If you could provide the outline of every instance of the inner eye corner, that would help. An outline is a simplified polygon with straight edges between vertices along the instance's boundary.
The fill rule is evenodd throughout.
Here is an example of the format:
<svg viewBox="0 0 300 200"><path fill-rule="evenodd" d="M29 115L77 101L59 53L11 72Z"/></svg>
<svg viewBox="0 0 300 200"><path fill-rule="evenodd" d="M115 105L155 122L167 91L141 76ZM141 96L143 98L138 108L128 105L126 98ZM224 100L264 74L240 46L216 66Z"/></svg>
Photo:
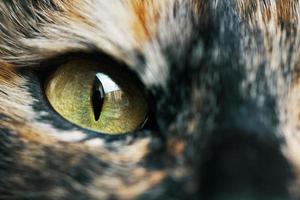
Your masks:
<svg viewBox="0 0 300 200"><path fill-rule="evenodd" d="M138 78L138 76L126 66L117 66L115 62L113 66L104 66L111 62L104 61L103 64L99 59L95 60L80 59L70 60L58 66L52 66L53 70L44 70L42 74L44 93L49 105L63 118L72 124L84 129L106 135L123 135L132 133L149 127L149 115L148 98L142 83Z"/></svg>

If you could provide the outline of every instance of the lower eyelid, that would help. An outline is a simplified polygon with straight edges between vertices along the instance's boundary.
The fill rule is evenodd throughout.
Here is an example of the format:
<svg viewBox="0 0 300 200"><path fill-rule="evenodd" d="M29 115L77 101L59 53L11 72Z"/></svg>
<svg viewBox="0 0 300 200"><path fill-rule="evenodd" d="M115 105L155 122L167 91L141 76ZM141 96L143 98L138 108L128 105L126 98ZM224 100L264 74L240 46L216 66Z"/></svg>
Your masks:
<svg viewBox="0 0 300 200"><path fill-rule="evenodd" d="M134 131L140 127L146 119L147 111L147 102L144 96L134 82L127 73L122 73L122 74L113 68L94 61L78 60L71 61L59 67L51 76L52 78L47 81L45 89L47 98L54 109L64 118L70 121L70 122L83 128L105 134L114 135L129 133ZM95 111L100 109L93 110L94 106L94 95L91 94L92 83L96 76L103 87L105 95L103 98L103 107L101 110L100 118L95 115ZM113 77L121 81L116 82L112 80ZM93 102L91 105L91 98L93 98ZM104 72L97 72L102 70Z"/></svg>

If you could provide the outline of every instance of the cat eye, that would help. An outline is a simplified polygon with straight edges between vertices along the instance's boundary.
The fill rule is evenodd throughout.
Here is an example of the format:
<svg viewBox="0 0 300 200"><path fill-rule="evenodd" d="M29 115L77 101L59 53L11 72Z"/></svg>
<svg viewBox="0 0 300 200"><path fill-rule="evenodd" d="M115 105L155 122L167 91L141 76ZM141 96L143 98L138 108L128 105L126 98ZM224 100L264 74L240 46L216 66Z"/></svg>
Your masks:
<svg viewBox="0 0 300 200"><path fill-rule="evenodd" d="M45 84L45 93L54 110L67 120L83 128L102 133L112 135L116 135L123 134L135 131L141 128L146 121L148 108L146 99L138 83L130 74L123 71L116 70L110 63L100 63L95 61L83 60L77 60L75 61L70 61L62 65L54 72L50 76Z"/></svg>

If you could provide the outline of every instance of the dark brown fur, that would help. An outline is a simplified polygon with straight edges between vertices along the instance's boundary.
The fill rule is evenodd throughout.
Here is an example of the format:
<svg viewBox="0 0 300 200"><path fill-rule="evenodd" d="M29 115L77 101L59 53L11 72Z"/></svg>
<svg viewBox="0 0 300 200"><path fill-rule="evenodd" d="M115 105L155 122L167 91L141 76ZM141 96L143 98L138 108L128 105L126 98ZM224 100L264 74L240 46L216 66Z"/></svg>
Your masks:
<svg viewBox="0 0 300 200"><path fill-rule="evenodd" d="M300 176L299 102L300 12L299 0L232 0L224 1L210 0L168 0L164 1L144 0L120 0L32 1L11 0L0 3L0 199L197 199L201 197L205 199L296 199L300 198ZM100 63L103 54L133 70L145 86L146 93L152 95L154 119L158 130L144 130L116 139L107 137L90 140L80 140L90 133L67 123L49 108L43 95L43 88L35 70L44 67L44 64L70 54L97 57Z"/></svg>

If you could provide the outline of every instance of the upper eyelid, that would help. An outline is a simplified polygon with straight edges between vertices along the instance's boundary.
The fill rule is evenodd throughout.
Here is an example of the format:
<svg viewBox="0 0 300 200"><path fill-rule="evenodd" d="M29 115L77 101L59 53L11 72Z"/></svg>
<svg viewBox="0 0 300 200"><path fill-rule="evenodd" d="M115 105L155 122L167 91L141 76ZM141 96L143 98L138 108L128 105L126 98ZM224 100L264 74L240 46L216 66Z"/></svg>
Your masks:
<svg viewBox="0 0 300 200"><path fill-rule="evenodd" d="M70 61L80 59L86 60L97 61L102 62L103 61L111 63L114 65L119 65L120 69L124 70L125 63L120 63L109 56L97 53L93 54L88 54L81 52L76 52L78 53L63 54L57 57L53 57L52 59L48 60L44 60L37 68L29 66L27 68L23 68L23 71L28 71L26 70L32 71L34 75L38 78L43 90L43 83L49 74L61 65ZM123 135L114 136L116 135L110 135L108 136L104 134L100 134L93 131L84 129L79 127L76 127L77 130L87 135L82 138L76 142L82 142L98 138L106 141L110 141L114 140L121 141L128 139L128 135L131 135L131 137L137 137L136 133L132 133ZM61 117L56 114L54 116L55 111L51 108L45 110L49 115L49 112L52 113L52 118L60 119L59 121L63 122ZM49 104L47 99L44 95L39 97L39 101L44 101L44 104ZM69 124L69 128L74 128L72 124L64 121L64 124ZM129 71L131 71L129 67ZM149 128L149 126L146 127Z"/></svg>

